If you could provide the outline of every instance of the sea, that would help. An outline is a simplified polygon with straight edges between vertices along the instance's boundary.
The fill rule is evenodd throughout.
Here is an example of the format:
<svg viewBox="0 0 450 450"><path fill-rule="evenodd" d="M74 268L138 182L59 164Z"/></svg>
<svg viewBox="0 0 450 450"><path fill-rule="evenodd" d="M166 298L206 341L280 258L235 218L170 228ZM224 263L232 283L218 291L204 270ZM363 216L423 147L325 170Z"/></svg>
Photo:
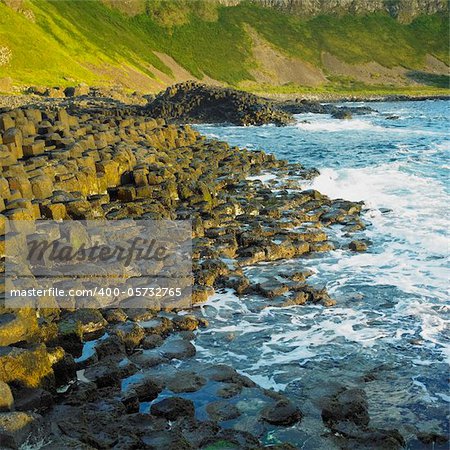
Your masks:
<svg viewBox="0 0 450 450"><path fill-rule="evenodd" d="M330 309L316 305L264 308L254 308L252 295L238 297L230 291L219 291L201 308L211 325L196 338L197 356L204 361L229 364L264 387L283 392L299 405L304 414L303 420L293 427L274 430L264 438L266 443L291 442L304 449L330 449L334 448L320 417L323 398L342 387L364 389L368 399L371 428L399 429L406 440L408 449L445 449L448 444L425 444L416 439L419 433L448 434L450 400L449 381L450 346L449 261L450 102L443 100L343 103L348 106L370 106L374 112L347 120L335 119L325 114L300 114L295 116L296 123L287 127L264 126L241 127L219 124L195 126L203 134L252 150L262 149L290 162L319 169L320 175L310 181L305 180L300 189L315 189L330 197L364 202L363 219L367 226L360 236L369 242L368 252L356 253L344 248L286 262L290 268L307 268L315 272L308 282L317 287L325 287L338 304ZM245 269L261 277L275 269L266 263ZM270 173L261 178L263 182L273 178ZM338 240L341 230L330 231Z"/></svg>

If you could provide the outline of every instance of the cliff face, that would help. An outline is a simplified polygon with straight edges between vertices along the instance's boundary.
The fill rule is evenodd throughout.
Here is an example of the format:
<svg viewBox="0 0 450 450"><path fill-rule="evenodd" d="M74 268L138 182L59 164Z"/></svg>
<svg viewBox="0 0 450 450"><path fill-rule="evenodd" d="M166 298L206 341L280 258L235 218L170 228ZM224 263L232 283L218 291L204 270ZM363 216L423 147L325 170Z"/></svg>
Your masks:
<svg viewBox="0 0 450 450"><path fill-rule="evenodd" d="M266 7L275 8L291 14L308 17L324 14L354 14L361 15L376 12L386 12L403 23L411 22L416 17L425 14L448 13L449 9L449 0L251 0L253 3L262 5ZM236 5L241 0L218 0L219 3L228 6Z"/></svg>
<svg viewBox="0 0 450 450"><path fill-rule="evenodd" d="M385 12L403 23L408 23L418 16L449 12L449 0L207 0L211 8L216 3L225 6L235 6L245 1L271 8L299 16L310 17L322 14L351 14L362 15L377 12ZM176 9L188 5L190 9L205 9L202 0L179 0L175 2L171 0L100 0L110 7L119 9L123 13L133 16L157 9ZM16 11L23 8L23 0L0 0L2 2Z"/></svg>

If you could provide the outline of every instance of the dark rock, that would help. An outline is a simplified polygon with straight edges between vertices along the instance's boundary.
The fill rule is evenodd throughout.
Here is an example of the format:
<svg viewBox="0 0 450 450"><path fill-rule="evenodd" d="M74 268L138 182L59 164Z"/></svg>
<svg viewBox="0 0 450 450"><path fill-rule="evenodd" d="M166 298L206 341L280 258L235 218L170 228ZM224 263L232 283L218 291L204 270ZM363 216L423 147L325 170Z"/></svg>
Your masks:
<svg viewBox="0 0 450 450"><path fill-rule="evenodd" d="M130 384L127 390L130 390L134 392L139 400L140 401L151 401L157 398L159 394L162 390L162 386L160 382L154 379L149 377L145 377L145 378L137 381Z"/></svg>
<svg viewBox="0 0 450 450"><path fill-rule="evenodd" d="M164 340L161 336L156 334L152 334L145 337L142 341L140 345L143 349L153 349L158 347L162 345L164 341Z"/></svg>
<svg viewBox="0 0 450 450"><path fill-rule="evenodd" d="M218 401L210 403L206 406L206 411L211 419L219 422L221 421L225 421L237 418L241 415L241 413L238 408L234 405L228 402L224 401Z"/></svg>
<svg viewBox="0 0 450 450"><path fill-rule="evenodd" d="M369 422L368 405L366 395L363 390L354 388L356 389L346 389L332 397L322 411L322 418L325 424L331 427L337 423L343 421L348 421L358 425L367 426Z"/></svg>
<svg viewBox="0 0 450 450"><path fill-rule="evenodd" d="M221 387L216 392L217 396L224 398L231 398L239 394L242 390L242 385L233 383L223 383Z"/></svg>
<svg viewBox="0 0 450 450"><path fill-rule="evenodd" d="M224 429L219 432L215 442L218 443L221 441L225 441L225 443L231 443L235 445L240 449L251 449L260 448L261 446L257 438L250 433L249 432L231 429Z"/></svg>
<svg viewBox="0 0 450 450"><path fill-rule="evenodd" d="M55 378L56 386L59 386L67 384L75 379L76 379L76 364L72 355L66 354L53 365L53 369Z"/></svg>
<svg viewBox="0 0 450 450"><path fill-rule="evenodd" d="M364 448L372 448L390 450L394 450L404 448L405 441L401 434L395 429L388 430L380 429L374 429L364 426L359 426L354 423L346 421L337 423L333 428L333 431L346 439L349 445L353 447L361 446Z"/></svg>
<svg viewBox="0 0 450 450"><path fill-rule="evenodd" d="M103 311L103 315L106 321L111 324L116 323L122 323L126 321L127 320L127 316L125 312L120 308L113 308L115 309L110 309Z"/></svg>
<svg viewBox="0 0 450 450"><path fill-rule="evenodd" d="M155 403L151 407L151 413L156 416L165 418L169 420L175 420L181 417L193 417L195 412L194 405L192 401L179 397L170 397Z"/></svg>
<svg viewBox="0 0 450 450"><path fill-rule="evenodd" d="M87 379L95 383L99 388L104 387L114 386L118 387L121 383L121 379L134 373L139 369L136 366L128 361L123 361L119 364L120 361L110 359L102 361L91 366L86 369L84 374Z"/></svg>
<svg viewBox="0 0 450 450"><path fill-rule="evenodd" d="M127 351L130 351L137 347L144 338L145 336L145 330L141 326L136 323L132 322L126 322L121 324L116 325L113 331L114 334L119 337L126 347Z"/></svg>
<svg viewBox="0 0 450 450"><path fill-rule="evenodd" d="M294 404L287 400L280 400L274 405L267 407L262 413L262 417L265 421L274 425L290 426L297 422L301 420L302 416L301 412Z"/></svg>
<svg viewBox="0 0 450 450"><path fill-rule="evenodd" d="M123 393L121 397L121 401L124 405L128 414L139 412L139 399L137 394L134 390L130 389Z"/></svg>
<svg viewBox="0 0 450 450"><path fill-rule="evenodd" d="M172 431L155 431L144 434L141 439L145 447L140 447L143 448L155 450L167 450L171 449L182 450L189 450L194 449L189 443L182 435L181 433Z"/></svg>
<svg viewBox="0 0 450 450"><path fill-rule="evenodd" d="M95 347L95 351L97 355L99 360L106 358L113 357L124 357L126 354L126 350L125 345L122 338L118 336L113 334L103 339L96 343Z"/></svg>
<svg viewBox="0 0 450 450"><path fill-rule="evenodd" d="M22 412L4 412L0 414L0 444L2 448L18 449L27 439L31 433L37 433L37 431L42 419L38 414Z"/></svg>
<svg viewBox="0 0 450 450"><path fill-rule="evenodd" d="M332 117L338 119L352 119L352 114L350 110L346 109L339 109L339 110L332 113Z"/></svg>
<svg viewBox="0 0 450 450"><path fill-rule="evenodd" d="M293 121L292 116L280 110L271 103L252 94L227 88L214 87L192 82L186 82L169 87L166 91L158 95L148 106L149 113L154 116L163 118L180 123L221 123L226 122L241 125L260 125L270 123L278 125L285 125Z"/></svg>
<svg viewBox="0 0 450 450"><path fill-rule="evenodd" d="M183 331L193 331L197 329L199 325L199 321L198 320L195 316L189 315L185 315L181 316L176 316L172 321L174 325L174 329L176 330Z"/></svg>
<svg viewBox="0 0 450 450"><path fill-rule="evenodd" d="M193 392L197 391L206 384L206 379L200 376L193 372L179 371L167 381L167 388L175 393L188 392Z"/></svg>
<svg viewBox="0 0 450 450"><path fill-rule="evenodd" d="M158 349L162 356L169 359L185 359L194 356L196 352L195 346L190 342L186 340L182 339L174 339L172 340L166 340L162 346Z"/></svg>
<svg viewBox="0 0 450 450"><path fill-rule="evenodd" d="M236 370L229 366L220 364L207 367L206 369L202 370L201 374L205 377L218 382L231 383L243 387L255 387L256 385L251 379L243 375L239 374Z"/></svg>
<svg viewBox="0 0 450 450"><path fill-rule="evenodd" d="M26 388L15 390L15 407L17 411L31 411L43 414L42 413L49 410L53 405L54 402L53 397L49 392L45 390L40 388L36 389Z"/></svg>
<svg viewBox="0 0 450 450"><path fill-rule="evenodd" d="M173 329L173 324L168 318L164 317L158 317L147 321L141 324L144 329L146 334L155 334L163 336L167 336Z"/></svg>
<svg viewBox="0 0 450 450"><path fill-rule="evenodd" d="M355 252L362 252L366 251L368 247L366 243L362 241L355 241L357 240L350 242L349 247L349 249Z"/></svg>
<svg viewBox="0 0 450 450"><path fill-rule="evenodd" d="M423 443L427 445L432 445L435 443L441 445L446 444L449 440L448 436L441 434L433 432L421 432L417 434L417 436L418 440Z"/></svg>

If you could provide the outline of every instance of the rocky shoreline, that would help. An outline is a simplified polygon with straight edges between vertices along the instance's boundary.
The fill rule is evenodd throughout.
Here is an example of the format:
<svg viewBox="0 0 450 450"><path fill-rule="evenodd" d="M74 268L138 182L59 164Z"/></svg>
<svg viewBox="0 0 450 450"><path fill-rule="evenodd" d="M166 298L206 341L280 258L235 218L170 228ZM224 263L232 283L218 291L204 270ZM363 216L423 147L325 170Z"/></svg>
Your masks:
<svg viewBox="0 0 450 450"><path fill-rule="evenodd" d="M282 161L266 153L231 147L226 143L204 137L189 126L171 122L190 119L190 110L174 121L173 93L181 89L179 85L159 98L159 109L115 102L70 104L66 109L58 105L16 108L0 114L0 221L2 266L4 270L5 241L16 236L6 226L7 221L45 218L58 220L117 219L188 219L192 220L194 282L191 311L179 311L167 307L64 310L59 308L9 309L0 305L0 448L19 448L25 444L44 449L138 449L297 448L291 444L266 445L263 438L276 427L289 427L302 421L302 408L280 393L264 389L229 366L200 363L196 358L195 336L208 326L199 308L213 293L226 288L240 296L251 295L261 298L264 306L283 307L312 303L331 308L335 303L328 293L307 283L310 272L301 270L280 274L262 282L247 277L242 269L256 264L305 257L341 246L345 251L364 251L369 243L358 235L365 227L361 203L331 199L314 190L302 190L302 186L319 172ZM372 429L364 390L344 389L322 400L324 431L343 448L366 448L376 442L377 448L401 448L405 442L396 430ZM230 94L233 99L227 106L227 121L234 123L289 123L290 115L251 97ZM331 241L331 226L339 224L344 231L344 241ZM209 92L217 112L228 97ZM269 172L277 181L274 187L262 181Z"/></svg>

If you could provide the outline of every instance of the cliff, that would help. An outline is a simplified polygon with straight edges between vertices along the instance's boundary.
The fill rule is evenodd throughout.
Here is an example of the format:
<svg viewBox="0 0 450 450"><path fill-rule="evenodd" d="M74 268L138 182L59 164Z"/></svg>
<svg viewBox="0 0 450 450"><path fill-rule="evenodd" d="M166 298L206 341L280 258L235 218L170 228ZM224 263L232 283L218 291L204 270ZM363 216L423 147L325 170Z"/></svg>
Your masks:
<svg viewBox="0 0 450 450"><path fill-rule="evenodd" d="M145 92L156 92L176 82L193 80L254 90L293 92L309 90L325 92L364 90L407 90L448 88L449 44L448 2L443 0L274 0L149 0L98 1L0 0L0 92L28 86L67 86L82 82L98 86L115 86Z"/></svg>
<svg viewBox="0 0 450 450"><path fill-rule="evenodd" d="M409 23L418 16L439 13L448 13L449 4L448 0L252 0L255 3L261 4L266 7L276 8L285 12L301 16L308 17L324 14L351 14L362 15L377 12L386 12L392 17L403 23Z"/></svg>

